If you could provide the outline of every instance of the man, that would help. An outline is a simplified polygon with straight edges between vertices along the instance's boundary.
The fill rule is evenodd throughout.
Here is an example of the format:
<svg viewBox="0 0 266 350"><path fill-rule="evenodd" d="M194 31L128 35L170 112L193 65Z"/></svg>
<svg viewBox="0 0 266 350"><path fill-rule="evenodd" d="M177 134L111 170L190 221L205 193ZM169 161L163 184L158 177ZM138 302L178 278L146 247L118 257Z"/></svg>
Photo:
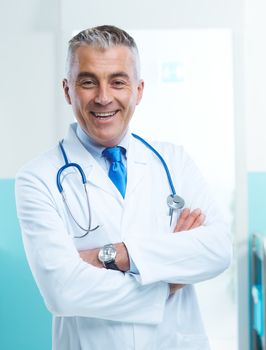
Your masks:
<svg viewBox="0 0 266 350"><path fill-rule="evenodd" d="M18 214L22 229L25 248L33 274L47 307L53 315L53 349L68 350L134 349L138 350L209 349L208 341L204 332L193 284L214 277L229 266L231 246L227 228L208 193L205 183L194 164L180 147L164 143L152 142L152 147L158 151L168 165L177 193L184 198L187 207L182 211L169 209L166 199L170 191L169 183L162 163L151 148L129 133L129 124L135 109L142 97L144 84L140 77L138 52L135 42L124 30L111 26L102 26L83 31L70 40L67 62L67 78L62 82L67 102L72 106L77 122L70 126L69 132L63 143L25 166L18 175L16 185ZM84 188L82 181L87 183Z"/></svg>

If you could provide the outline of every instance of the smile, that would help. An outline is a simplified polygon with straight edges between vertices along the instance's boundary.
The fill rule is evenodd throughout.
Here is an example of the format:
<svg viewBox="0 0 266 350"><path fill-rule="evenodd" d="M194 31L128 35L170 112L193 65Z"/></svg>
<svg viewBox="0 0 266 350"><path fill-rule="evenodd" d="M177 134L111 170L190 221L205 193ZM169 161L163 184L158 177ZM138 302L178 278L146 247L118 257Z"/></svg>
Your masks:
<svg viewBox="0 0 266 350"><path fill-rule="evenodd" d="M105 119L113 117L118 111L117 109L116 111L104 112L91 112L95 117L101 119Z"/></svg>

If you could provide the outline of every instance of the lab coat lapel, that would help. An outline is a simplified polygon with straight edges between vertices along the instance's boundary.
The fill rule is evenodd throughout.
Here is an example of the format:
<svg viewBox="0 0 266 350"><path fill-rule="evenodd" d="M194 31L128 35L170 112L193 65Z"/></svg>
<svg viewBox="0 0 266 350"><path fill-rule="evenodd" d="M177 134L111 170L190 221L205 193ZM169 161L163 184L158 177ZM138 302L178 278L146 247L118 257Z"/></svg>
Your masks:
<svg viewBox="0 0 266 350"><path fill-rule="evenodd" d="M116 187L108 176L97 162L93 159L94 163L90 170L88 174L88 182L100 188L114 197L118 200L122 206L124 202L124 200L122 196Z"/></svg>
<svg viewBox="0 0 266 350"><path fill-rule="evenodd" d="M147 173L147 166L149 157L148 150L140 141L131 136L131 138L127 156L127 183L126 198L132 195L140 183L144 180Z"/></svg>
<svg viewBox="0 0 266 350"><path fill-rule="evenodd" d="M77 137L75 131L75 124L72 124L69 129L67 136L64 140L63 144L65 148L69 161L79 164L82 168L86 175L88 183L100 188L114 197L123 205L123 199L121 195L107 175L101 167L89 152L85 148L81 143Z"/></svg>

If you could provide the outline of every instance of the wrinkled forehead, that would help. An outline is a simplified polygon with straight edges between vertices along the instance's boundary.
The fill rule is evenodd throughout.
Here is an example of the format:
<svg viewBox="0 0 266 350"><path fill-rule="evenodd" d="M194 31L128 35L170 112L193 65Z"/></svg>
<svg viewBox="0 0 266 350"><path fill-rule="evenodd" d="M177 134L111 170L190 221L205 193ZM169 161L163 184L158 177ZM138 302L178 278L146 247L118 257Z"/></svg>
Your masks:
<svg viewBox="0 0 266 350"><path fill-rule="evenodd" d="M78 73L76 72L84 69L99 70L97 71L109 69L118 70L122 70L130 72L132 71L134 75L134 78L139 79L140 72L139 67L139 61L138 52L133 48L123 45L114 45L104 48L93 45L81 44L73 49L69 54L67 60L67 74L68 78L72 77Z"/></svg>

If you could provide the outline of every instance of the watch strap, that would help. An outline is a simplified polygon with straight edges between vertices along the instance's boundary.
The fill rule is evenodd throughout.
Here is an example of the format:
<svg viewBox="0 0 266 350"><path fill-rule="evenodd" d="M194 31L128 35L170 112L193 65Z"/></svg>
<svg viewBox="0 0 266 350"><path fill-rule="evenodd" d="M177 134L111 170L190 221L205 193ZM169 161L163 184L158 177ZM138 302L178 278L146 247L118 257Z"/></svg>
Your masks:
<svg viewBox="0 0 266 350"><path fill-rule="evenodd" d="M116 265L114 261L110 262L104 262L104 265L106 269L116 270L120 271L117 265Z"/></svg>

